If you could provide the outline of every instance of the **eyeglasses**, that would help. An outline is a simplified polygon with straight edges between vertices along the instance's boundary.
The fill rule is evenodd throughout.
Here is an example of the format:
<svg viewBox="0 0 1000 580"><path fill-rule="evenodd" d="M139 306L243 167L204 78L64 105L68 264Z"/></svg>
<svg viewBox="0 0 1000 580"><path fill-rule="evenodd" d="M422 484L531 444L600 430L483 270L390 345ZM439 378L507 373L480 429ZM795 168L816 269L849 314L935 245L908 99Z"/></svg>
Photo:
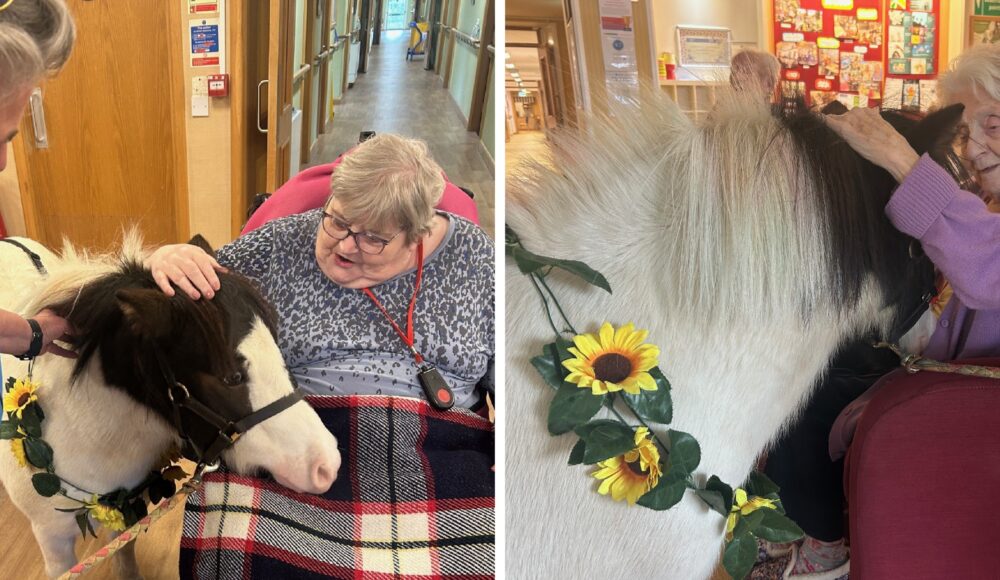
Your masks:
<svg viewBox="0 0 1000 580"><path fill-rule="evenodd" d="M398 232L387 240L367 232L355 232L350 229L350 224L340 217L324 211L322 223L324 231L331 237L336 240L341 241L352 235L356 244L361 252L372 255L377 255L382 253L387 245L402 232Z"/></svg>

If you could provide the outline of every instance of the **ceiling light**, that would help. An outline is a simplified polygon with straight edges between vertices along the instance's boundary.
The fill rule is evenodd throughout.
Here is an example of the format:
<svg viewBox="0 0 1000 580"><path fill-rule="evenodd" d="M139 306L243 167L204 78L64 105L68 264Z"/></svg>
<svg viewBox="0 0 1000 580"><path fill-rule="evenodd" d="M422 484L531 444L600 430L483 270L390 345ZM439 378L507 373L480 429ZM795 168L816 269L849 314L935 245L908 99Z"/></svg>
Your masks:
<svg viewBox="0 0 1000 580"><path fill-rule="evenodd" d="M505 58L506 60L510 60L511 58L511 56L509 52L505 52Z"/></svg>
<svg viewBox="0 0 1000 580"><path fill-rule="evenodd" d="M517 67L516 66L514 63L507 63L506 62L505 67L509 69L513 69Z"/></svg>

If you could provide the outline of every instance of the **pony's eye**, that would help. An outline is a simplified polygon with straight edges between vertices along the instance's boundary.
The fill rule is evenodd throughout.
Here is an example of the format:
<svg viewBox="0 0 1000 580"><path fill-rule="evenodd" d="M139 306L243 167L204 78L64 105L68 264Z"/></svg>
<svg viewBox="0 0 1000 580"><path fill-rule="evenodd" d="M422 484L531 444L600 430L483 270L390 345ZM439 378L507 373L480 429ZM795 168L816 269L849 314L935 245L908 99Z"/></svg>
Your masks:
<svg viewBox="0 0 1000 580"><path fill-rule="evenodd" d="M243 374L239 372L237 372L227 376L223 378L223 383L227 386L237 386L241 385L245 382Z"/></svg>

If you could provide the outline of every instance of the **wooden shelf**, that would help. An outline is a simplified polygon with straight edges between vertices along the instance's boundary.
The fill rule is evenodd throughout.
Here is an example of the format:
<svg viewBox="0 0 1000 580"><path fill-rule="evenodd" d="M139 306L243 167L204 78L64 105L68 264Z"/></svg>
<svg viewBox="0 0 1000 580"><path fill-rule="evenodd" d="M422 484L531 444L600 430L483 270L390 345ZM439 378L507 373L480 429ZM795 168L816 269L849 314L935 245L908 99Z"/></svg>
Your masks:
<svg viewBox="0 0 1000 580"><path fill-rule="evenodd" d="M725 85L725 83L697 81L693 80L659 80L661 89L673 100L678 104L683 112L696 121L704 119L712 109L716 101L716 92L717 88Z"/></svg>

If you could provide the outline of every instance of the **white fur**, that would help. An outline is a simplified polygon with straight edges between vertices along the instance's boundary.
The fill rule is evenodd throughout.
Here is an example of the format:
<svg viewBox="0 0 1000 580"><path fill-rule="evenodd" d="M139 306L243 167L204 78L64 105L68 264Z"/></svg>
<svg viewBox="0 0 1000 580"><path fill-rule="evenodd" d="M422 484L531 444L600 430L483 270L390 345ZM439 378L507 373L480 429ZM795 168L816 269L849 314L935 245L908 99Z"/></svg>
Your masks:
<svg viewBox="0 0 1000 580"><path fill-rule="evenodd" d="M834 308L826 262L829 251L813 188L796 165L796 152L763 106L724 100L706 124L694 125L673 104L644 104L642 117L626 114L590 125L589 132L555 141L559 173L534 165L509 182L507 219L528 249L544 255L582 260L607 276L614 291L613 296L559 272L548 280L578 332L595 332L603 321L650 329L649 341L661 347L660 366L673 385L674 429L692 433L701 444L702 461L694 476L702 483L713 473L734 486L743 483L761 453L803 401L842 337L863 327L887 324L890 311L877 308L882 301L872 282L866 285L859 305L847 313ZM553 336L539 298L528 279L508 259L506 295L507 411L507 576L513 578L657 578L692 580L711 577L722 548L724 520L690 493L668 513L630 506L597 494L591 468L566 466L574 436L550 437L546 430L546 413L553 394L528 363Z"/></svg>
<svg viewBox="0 0 1000 580"><path fill-rule="evenodd" d="M70 386L73 361L49 355L36 359L32 377L41 384L39 398L45 413L44 436L55 451L55 472L78 487L99 493L138 485L166 449L179 438L173 428L153 412L131 400L123 391L106 387L96 355L80 378ZM332 469L335 475L341 461L335 439L304 401L248 431L226 455L236 470L244 472L260 468L270 469L283 483L298 490L319 493L329 487L316 484L316 469ZM0 278L0 305L28 314L77 294L82 285L115 269L119 256L86 256L67 246L61 259L31 240L20 240L40 254L50 274L48 278L39 275L21 249L0 243L0 268L11 275ZM38 496L29 481L33 470L18 467L6 441L0 443L0 479L15 505L29 518L44 556L48 575L57 577L74 563L73 545L79 533L73 516L53 509L77 506L59 495L49 499ZM251 404L254 411L290 392L293 387L275 341L259 319L238 349L247 361ZM2 358L5 377L26 375L28 364L5 354ZM120 256L139 258L143 255L141 240L134 234L128 234ZM135 570L133 554L122 569Z"/></svg>

